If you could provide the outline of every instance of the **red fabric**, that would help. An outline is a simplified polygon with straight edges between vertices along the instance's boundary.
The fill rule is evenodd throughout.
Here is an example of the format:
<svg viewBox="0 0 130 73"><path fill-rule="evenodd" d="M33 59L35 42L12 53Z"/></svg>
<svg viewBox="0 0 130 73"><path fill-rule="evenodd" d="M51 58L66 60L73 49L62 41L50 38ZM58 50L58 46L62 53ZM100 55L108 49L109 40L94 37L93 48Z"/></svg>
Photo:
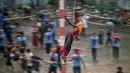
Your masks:
<svg viewBox="0 0 130 73"><path fill-rule="evenodd" d="M76 37L74 35L72 31L69 33L72 34L73 38L71 39L75 40Z"/></svg>
<svg viewBox="0 0 130 73"><path fill-rule="evenodd" d="M113 36L112 39L115 40L116 39L120 40L120 36Z"/></svg>
<svg viewBox="0 0 130 73"><path fill-rule="evenodd" d="M78 50L74 52L76 53L74 54L77 54L79 58L80 56L80 52Z"/></svg>
<svg viewBox="0 0 130 73"><path fill-rule="evenodd" d="M74 22L79 22L79 20L77 16L74 16Z"/></svg>
<svg viewBox="0 0 130 73"><path fill-rule="evenodd" d="M38 35L34 34L33 35L33 44L34 46L38 46L39 39Z"/></svg>

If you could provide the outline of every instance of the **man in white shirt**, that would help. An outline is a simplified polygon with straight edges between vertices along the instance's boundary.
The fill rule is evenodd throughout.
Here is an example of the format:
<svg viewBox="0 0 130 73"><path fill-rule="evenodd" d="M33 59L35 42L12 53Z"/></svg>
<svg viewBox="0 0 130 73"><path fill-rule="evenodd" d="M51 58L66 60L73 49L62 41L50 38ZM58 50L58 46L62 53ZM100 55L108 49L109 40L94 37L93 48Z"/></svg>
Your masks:
<svg viewBox="0 0 130 73"><path fill-rule="evenodd" d="M106 45L108 45L108 43L112 44L112 40L111 39L114 26L114 23L112 21L114 20L108 20L110 21L106 22L105 27L106 25L107 35L106 33L107 36Z"/></svg>
<svg viewBox="0 0 130 73"><path fill-rule="evenodd" d="M87 21L89 18L89 16L87 15L83 15L81 19L83 26L82 33L81 34L82 36L86 36L86 30L88 27Z"/></svg>

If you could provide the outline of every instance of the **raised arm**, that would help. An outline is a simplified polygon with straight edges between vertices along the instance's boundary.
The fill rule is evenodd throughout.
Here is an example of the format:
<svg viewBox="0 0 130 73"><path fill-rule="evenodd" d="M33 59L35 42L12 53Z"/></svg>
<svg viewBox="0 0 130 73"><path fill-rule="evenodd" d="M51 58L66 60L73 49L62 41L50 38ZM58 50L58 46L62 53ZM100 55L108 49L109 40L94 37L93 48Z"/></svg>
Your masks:
<svg viewBox="0 0 130 73"><path fill-rule="evenodd" d="M74 25L65 17L65 19L68 23L70 25L74 27L76 26Z"/></svg>

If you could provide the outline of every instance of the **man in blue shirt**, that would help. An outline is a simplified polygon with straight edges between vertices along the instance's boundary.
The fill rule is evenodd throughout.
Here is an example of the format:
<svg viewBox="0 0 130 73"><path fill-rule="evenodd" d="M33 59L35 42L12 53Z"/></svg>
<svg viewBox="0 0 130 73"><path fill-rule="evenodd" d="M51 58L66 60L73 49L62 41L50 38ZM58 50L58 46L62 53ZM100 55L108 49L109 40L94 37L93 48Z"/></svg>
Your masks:
<svg viewBox="0 0 130 73"><path fill-rule="evenodd" d="M57 62L58 64L58 54L56 52L56 48L51 48L51 53L49 55L50 64L49 71L48 73L57 73L57 69L58 65Z"/></svg>
<svg viewBox="0 0 130 73"><path fill-rule="evenodd" d="M73 65L73 69L74 73L81 73L81 64L82 62L85 68L85 64L83 60L83 56L81 54L80 56L79 49L74 49L74 54L72 55Z"/></svg>
<svg viewBox="0 0 130 73"><path fill-rule="evenodd" d="M91 43L92 55L93 60L96 61L97 54L98 44L99 39L97 35L96 37L96 33L92 33L94 34L90 37Z"/></svg>
<svg viewBox="0 0 130 73"><path fill-rule="evenodd" d="M49 54L53 41L53 31L49 28L48 27L48 32L47 32L44 34L46 47L46 53Z"/></svg>
<svg viewBox="0 0 130 73"><path fill-rule="evenodd" d="M115 31L113 38L112 36L113 46L113 58L115 59L119 58L119 54L120 42L120 37L118 33L116 32Z"/></svg>
<svg viewBox="0 0 130 73"><path fill-rule="evenodd" d="M23 35L25 34L24 33L20 34L17 38L17 44L20 46L22 46L22 42L26 42L27 38Z"/></svg>
<svg viewBox="0 0 130 73"><path fill-rule="evenodd" d="M5 49L6 41L6 35L3 30L4 29L0 29L0 52L4 54L4 57L6 57Z"/></svg>

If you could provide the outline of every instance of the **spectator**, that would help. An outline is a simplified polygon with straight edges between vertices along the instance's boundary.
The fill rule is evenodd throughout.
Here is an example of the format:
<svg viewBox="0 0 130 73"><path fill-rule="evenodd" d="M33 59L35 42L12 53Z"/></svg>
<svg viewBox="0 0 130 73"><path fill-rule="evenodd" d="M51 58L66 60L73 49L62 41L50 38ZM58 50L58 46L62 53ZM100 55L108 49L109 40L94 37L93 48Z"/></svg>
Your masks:
<svg viewBox="0 0 130 73"><path fill-rule="evenodd" d="M81 63L83 63L84 68L85 66L85 64L83 60L83 56L81 55L80 54L79 49L74 49L74 54L72 54L73 66L73 73L81 73Z"/></svg>
<svg viewBox="0 0 130 73"><path fill-rule="evenodd" d="M87 16L84 14L81 19L83 26L81 35L84 36L86 36L86 30L88 27L87 21L89 18L89 16Z"/></svg>
<svg viewBox="0 0 130 73"><path fill-rule="evenodd" d="M27 73L32 73L33 67L32 58L33 54L30 49L27 49L25 53L25 58L27 62L26 66L27 70L26 69Z"/></svg>
<svg viewBox="0 0 130 73"><path fill-rule="evenodd" d="M43 59L39 57L34 54L32 57L32 61L34 70L35 71L39 73L40 71L40 61L43 61Z"/></svg>
<svg viewBox="0 0 130 73"><path fill-rule="evenodd" d="M17 38L17 42L18 46L22 46L23 41L25 43L27 39L24 35L24 33L20 34Z"/></svg>
<svg viewBox="0 0 130 73"><path fill-rule="evenodd" d="M37 31L33 31L32 34L33 34L32 38L32 42L34 47L34 51L35 50L39 48L39 35Z"/></svg>
<svg viewBox="0 0 130 73"><path fill-rule="evenodd" d="M98 33L99 41L99 47L102 48L104 39L104 31L102 27L100 27L99 34Z"/></svg>
<svg viewBox="0 0 130 73"><path fill-rule="evenodd" d="M38 29L40 36L40 40L39 38L40 44L40 48L42 48L44 35L42 34L45 34L46 29L45 28L43 24L43 22L40 27Z"/></svg>
<svg viewBox="0 0 130 73"><path fill-rule="evenodd" d="M0 28L4 28L4 15L1 9L0 11Z"/></svg>
<svg viewBox="0 0 130 73"><path fill-rule="evenodd" d="M48 30L45 34L44 33L46 47L46 53L49 54L53 41L53 32L49 27Z"/></svg>
<svg viewBox="0 0 130 73"><path fill-rule="evenodd" d="M10 25L10 23L7 23L4 29L5 29L6 37L7 35L8 42L12 43L13 42L12 35L12 29Z"/></svg>
<svg viewBox="0 0 130 73"><path fill-rule="evenodd" d="M120 37L118 33L119 32L115 32L112 38L113 44L113 58L115 59L119 58L119 54L120 44Z"/></svg>
<svg viewBox="0 0 130 73"><path fill-rule="evenodd" d="M49 55L50 65L48 73L57 73L57 69L58 63L57 65L58 59L58 54L56 52L56 48L52 48L51 51L51 53Z"/></svg>
<svg viewBox="0 0 130 73"><path fill-rule="evenodd" d="M55 40L56 28L57 25L56 20L55 22L53 18L49 23L50 24L52 28L51 28L54 33L53 34L53 40Z"/></svg>
<svg viewBox="0 0 130 73"><path fill-rule="evenodd" d="M113 22L112 21L114 20L109 20L106 24L107 35L106 46L110 43L112 46L112 40L111 39L114 26Z"/></svg>
<svg viewBox="0 0 130 73"><path fill-rule="evenodd" d="M58 66L60 69L61 71L61 66L60 62L61 64L60 55L60 46L58 41L56 40L54 40L54 43L57 49L56 53L58 54Z"/></svg>
<svg viewBox="0 0 130 73"><path fill-rule="evenodd" d="M5 48L6 46L6 35L3 30L4 29L0 29L0 53L3 53L4 55L5 58L6 56Z"/></svg>
<svg viewBox="0 0 130 73"><path fill-rule="evenodd" d="M117 67L117 72L115 73L124 73L123 70L123 68L121 67Z"/></svg>
<svg viewBox="0 0 130 73"><path fill-rule="evenodd" d="M97 59L97 55L98 43L99 39L97 35L96 37L96 33L92 33L94 34L90 37L91 43L92 56L93 60L96 61Z"/></svg>

